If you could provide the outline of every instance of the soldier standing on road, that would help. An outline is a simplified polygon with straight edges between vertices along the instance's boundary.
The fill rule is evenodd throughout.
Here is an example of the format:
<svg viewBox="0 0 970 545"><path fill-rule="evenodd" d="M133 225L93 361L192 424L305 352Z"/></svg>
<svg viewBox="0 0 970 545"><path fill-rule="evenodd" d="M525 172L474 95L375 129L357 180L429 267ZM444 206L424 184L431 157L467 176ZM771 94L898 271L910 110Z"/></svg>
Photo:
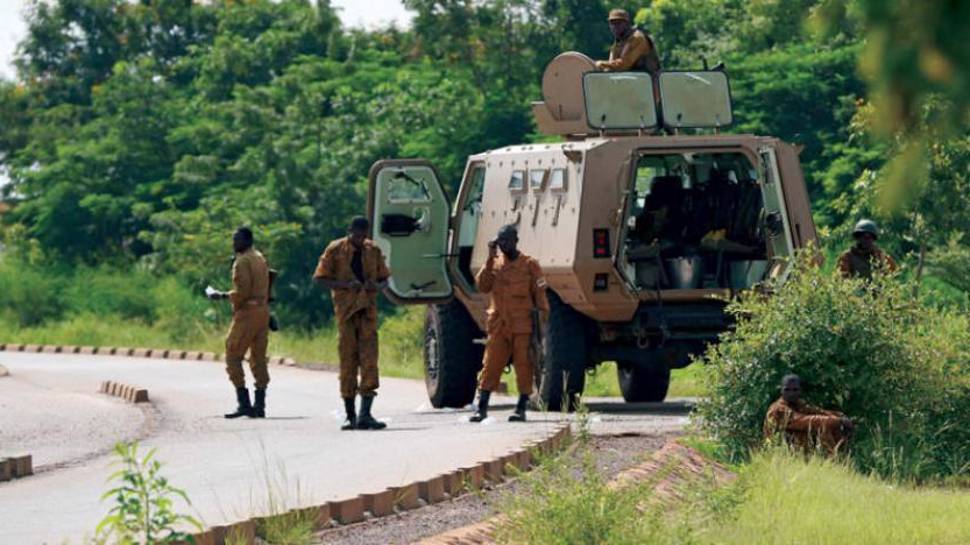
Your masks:
<svg viewBox="0 0 970 545"><path fill-rule="evenodd" d="M546 283L539 263L534 259L521 253L517 248L518 237L516 228L510 224L501 228L495 240L490 242L487 261L476 277L477 286L480 292L491 295L486 327L488 335L480 383L478 411L471 418L471 422L480 422L486 419L491 392L497 388L502 373L511 358L515 371L519 395L517 406L509 421L517 422L526 421L526 408L529 397L533 390L534 372L529 352L534 327L533 310L541 311L543 324L550 310L545 291Z"/></svg>
<svg viewBox="0 0 970 545"><path fill-rule="evenodd" d="M821 447L830 454L834 453L847 442L854 430L853 421L840 412L823 410L808 404L801 399L801 380L797 375L791 374L782 378L781 397L769 407L764 424L764 432L766 439L781 433L787 445L809 452Z"/></svg>
<svg viewBox="0 0 970 545"><path fill-rule="evenodd" d="M615 40L610 50L609 61L596 61L596 65L599 70L612 72L631 71L645 71L656 76L662 68L654 40L649 34L633 26L628 12L621 9L612 9L609 14L608 19L610 30Z"/></svg>
<svg viewBox="0 0 970 545"><path fill-rule="evenodd" d="M331 290L333 306L338 326L340 367L339 377L341 394L345 405L346 417L341 430L377 430L386 428L386 424L375 419L370 412L379 386L377 293L386 288L390 274L381 251L367 236L371 225L366 218L357 217L352 220L347 236L330 243L321 256L313 278L321 286ZM361 395L361 409L358 417L355 408L355 397Z"/></svg>
<svg viewBox="0 0 970 545"><path fill-rule="evenodd" d="M242 227L233 234L233 244L235 255L232 271L232 281L233 289L229 292L207 290L207 296L214 300L230 299L233 310L233 318L226 340L226 367L229 378L236 389L238 406L235 412L226 414L225 418L245 417L264 418L266 389L270 379L267 368L267 351L270 316L269 309L270 273L267 261L261 253L254 249L254 237L250 228ZM242 365L247 350L250 354L250 368L255 384L255 402L251 404Z"/></svg>
<svg viewBox="0 0 970 545"><path fill-rule="evenodd" d="M887 273L892 273L899 269L894 259L877 246L876 242L879 234L877 225L872 220L864 219L857 223L853 231L853 236L855 243L850 249L841 254L838 260L838 270L843 278L862 278L868 281L872 279L873 272L877 270Z"/></svg>

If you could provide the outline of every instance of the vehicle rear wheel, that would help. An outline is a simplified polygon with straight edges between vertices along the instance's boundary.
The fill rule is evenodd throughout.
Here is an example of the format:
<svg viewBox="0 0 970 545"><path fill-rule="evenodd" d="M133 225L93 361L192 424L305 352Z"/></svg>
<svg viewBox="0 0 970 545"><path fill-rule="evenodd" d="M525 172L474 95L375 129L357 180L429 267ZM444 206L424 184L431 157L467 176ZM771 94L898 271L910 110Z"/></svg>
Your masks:
<svg viewBox="0 0 970 545"><path fill-rule="evenodd" d="M666 397L669 387L671 370L664 365L654 365L646 366L634 363L624 362L618 362L617 375L620 389L626 402L662 402Z"/></svg>
<svg viewBox="0 0 970 545"><path fill-rule="evenodd" d="M436 408L462 408L474 400L477 382L477 375L481 367L484 347L473 341L482 336L477 326L462 303L456 299L446 304L429 306L426 316L424 346L425 382L431 404Z"/></svg>
<svg viewBox="0 0 970 545"><path fill-rule="evenodd" d="M553 292L549 290L548 294L550 313L543 345L542 370L539 388L541 401L548 410L559 411L564 409L573 410L585 387L585 372L589 357L587 318L565 303ZM569 400L564 408L563 400Z"/></svg>

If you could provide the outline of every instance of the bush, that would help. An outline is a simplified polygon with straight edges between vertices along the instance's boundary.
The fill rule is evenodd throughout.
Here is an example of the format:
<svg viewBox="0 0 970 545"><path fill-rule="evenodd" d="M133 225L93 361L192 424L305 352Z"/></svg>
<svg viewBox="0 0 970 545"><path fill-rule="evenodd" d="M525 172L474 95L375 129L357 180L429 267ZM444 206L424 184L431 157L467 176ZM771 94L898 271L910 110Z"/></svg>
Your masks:
<svg viewBox="0 0 970 545"><path fill-rule="evenodd" d="M64 313L67 306L63 295L64 284L61 278L43 270L24 267L15 262L4 260L0 262L0 284L3 288L0 292L0 311L10 319L23 326L36 326L48 320L60 318Z"/></svg>
<svg viewBox="0 0 970 545"><path fill-rule="evenodd" d="M729 310L739 319L735 330L724 335L721 344L711 347L702 359L710 366L709 383L710 397L698 403L697 420L735 458L742 458L761 441L762 422L768 406L778 396L780 378L789 372L802 376L805 397L813 404L840 409L858 421L859 427L852 453L854 463L864 471L902 479L924 479L966 473L970 468L970 410L970 325L966 316L924 306L912 299L912 286L893 277L876 278L871 285L840 279L813 266L809 255L801 255L788 282L771 298L750 295L729 305Z"/></svg>

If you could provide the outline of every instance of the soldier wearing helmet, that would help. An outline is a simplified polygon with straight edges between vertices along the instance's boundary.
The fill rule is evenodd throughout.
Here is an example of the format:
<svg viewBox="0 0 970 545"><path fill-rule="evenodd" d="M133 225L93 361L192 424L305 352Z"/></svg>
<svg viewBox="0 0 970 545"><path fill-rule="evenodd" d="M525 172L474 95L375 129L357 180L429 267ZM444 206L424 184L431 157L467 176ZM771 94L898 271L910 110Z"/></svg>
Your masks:
<svg viewBox="0 0 970 545"><path fill-rule="evenodd" d="M876 223L868 219L863 219L858 222L853 230L853 236L855 243L850 249L841 254L838 260L838 270L843 278L862 278L866 280L871 280L873 272L877 270L887 273L892 273L899 269L894 259L878 247L876 243L879 233Z"/></svg>
<svg viewBox="0 0 970 545"><path fill-rule="evenodd" d="M597 68L603 71L617 72L624 71L645 71L655 76L661 69L660 61L654 41L649 34L633 26L628 12L621 9L614 9L610 11L608 19L610 30L614 37L614 42L610 50L609 61L596 61Z"/></svg>
<svg viewBox="0 0 970 545"><path fill-rule="evenodd" d="M477 412L471 418L471 422L480 422L486 419L491 392L498 386L502 372L511 358L515 372L519 396L515 412L509 417L509 421L526 421L526 406L533 389L533 363L530 359L529 350L534 328L533 311L537 309L542 315L540 322L544 322L549 310L549 306L545 291L546 283L540 266L537 260L521 253L517 248L518 238L517 229L510 224L500 229L496 238L489 243L489 254L486 262L476 277L477 287L481 293L491 294L486 325L487 340L480 382L479 402Z"/></svg>

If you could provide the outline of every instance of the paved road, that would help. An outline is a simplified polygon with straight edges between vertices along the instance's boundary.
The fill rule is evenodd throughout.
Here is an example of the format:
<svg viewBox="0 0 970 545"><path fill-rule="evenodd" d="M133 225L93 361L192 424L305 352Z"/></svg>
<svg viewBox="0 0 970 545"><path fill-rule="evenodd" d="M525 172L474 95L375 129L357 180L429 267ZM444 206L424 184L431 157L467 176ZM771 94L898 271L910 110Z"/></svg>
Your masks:
<svg viewBox="0 0 970 545"><path fill-rule="evenodd" d="M339 432L342 406L334 373L273 366L266 420L226 420L220 415L234 406L234 395L220 364L91 356L0 353L0 360L12 374L0 380L0 456L32 453L37 475L0 484L0 544L77 543L92 531L109 507L98 500L112 467L111 446L118 440L139 439L165 463L164 473L193 500L192 511L209 526L269 513L270 494L289 508L343 498L425 478L514 450L526 441L548 434L560 415L537 415L526 425L505 423L505 411L496 410L496 419L480 426L467 423L467 411L430 411L422 382L385 378L374 412L391 425L383 432ZM594 431L607 432L672 430L684 425L683 414L610 413L608 401L590 415ZM152 405L134 405L97 393L101 380L112 380L149 389Z"/></svg>

